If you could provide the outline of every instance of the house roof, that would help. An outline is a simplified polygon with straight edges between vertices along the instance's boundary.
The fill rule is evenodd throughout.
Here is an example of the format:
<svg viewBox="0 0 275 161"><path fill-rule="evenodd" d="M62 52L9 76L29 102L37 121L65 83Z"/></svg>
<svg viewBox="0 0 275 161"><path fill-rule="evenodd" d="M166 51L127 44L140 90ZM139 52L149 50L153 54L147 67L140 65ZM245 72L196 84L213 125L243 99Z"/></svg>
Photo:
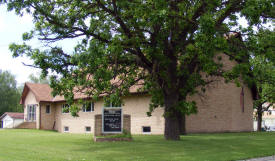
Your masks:
<svg viewBox="0 0 275 161"><path fill-rule="evenodd" d="M14 119L24 119L24 113L20 113L10 112L5 112L0 118L1 119L2 119L6 116L8 115L9 116Z"/></svg>
<svg viewBox="0 0 275 161"><path fill-rule="evenodd" d="M43 101L46 102L51 102L53 100L53 96L51 94L52 90L48 84L44 84L32 83L26 82L21 96L20 103L21 104L23 104L26 97L29 91L33 92L38 103L39 102Z"/></svg>
<svg viewBox="0 0 275 161"><path fill-rule="evenodd" d="M58 96L53 97L51 93L52 92L52 88L47 84L30 83L26 82L21 96L20 103L20 104L24 104L24 101L29 91L33 92L33 93L35 96L37 102L58 102L65 101L65 100L64 96L56 95ZM85 93L80 92L76 89L74 93L74 99L86 99L90 97L84 94ZM130 86L129 92L132 93L137 93L139 88L143 87L141 86L143 85L135 85L131 87ZM102 94L101 96L103 96Z"/></svg>

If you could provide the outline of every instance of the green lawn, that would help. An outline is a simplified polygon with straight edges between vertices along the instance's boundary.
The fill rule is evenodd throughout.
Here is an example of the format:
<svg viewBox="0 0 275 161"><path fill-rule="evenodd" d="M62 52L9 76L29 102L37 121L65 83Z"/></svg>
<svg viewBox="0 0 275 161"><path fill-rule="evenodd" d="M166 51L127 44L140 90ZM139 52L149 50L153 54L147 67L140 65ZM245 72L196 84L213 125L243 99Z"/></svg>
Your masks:
<svg viewBox="0 0 275 161"><path fill-rule="evenodd" d="M273 155L275 154L275 133L235 133L213 134L201 134L182 136L180 141L165 141L162 136L152 136L148 135L144 136L134 136L132 142L114 142L94 143L92 140L92 135L78 134L63 134L50 131L28 130L0 130L0 161L15 161L19 160L34 161L39 160L60 161L64 160L81 161L87 160L96 161L153 161L181 161L185 160L190 161L196 161L205 160L213 161L234 160L255 157Z"/></svg>

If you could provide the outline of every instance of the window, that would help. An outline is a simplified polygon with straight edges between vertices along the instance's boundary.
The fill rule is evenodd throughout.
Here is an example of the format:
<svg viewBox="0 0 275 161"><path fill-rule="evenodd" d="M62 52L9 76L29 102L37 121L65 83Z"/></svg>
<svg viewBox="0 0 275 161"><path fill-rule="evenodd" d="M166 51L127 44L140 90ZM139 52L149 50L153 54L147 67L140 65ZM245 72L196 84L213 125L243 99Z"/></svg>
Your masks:
<svg viewBox="0 0 275 161"><path fill-rule="evenodd" d="M49 114L50 114L50 105L46 105L46 113Z"/></svg>
<svg viewBox="0 0 275 161"><path fill-rule="evenodd" d="M150 133L151 131L151 127L149 126L143 126L142 128L142 132L145 133Z"/></svg>
<svg viewBox="0 0 275 161"><path fill-rule="evenodd" d="M27 120L30 121L36 121L36 106L38 105L27 105Z"/></svg>
<svg viewBox="0 0 275 161"><path fill-rule="evenodd" d="M64 132L69 132L69 127L68 126L64 126Z"/></svg>
<svg viewBox="0 0 275 161"><path fill-rule="evenodd" d="M86 126L85 129L86 132L91 132L91 127L90 126Z"/></svg>
<svg viewBox="0 0 275 161"><path fill-rule="evenodd" d="M67 104L63 104L62 107L62 113L69 113L70 112L69 108L71 107Z"/></svg>
<svg viewBox="0 0 275 161"><path fill-rule="evenodd" d="M108 107L121 107L121 103L117 102L118 103L107 102L103 104L105 105L103 106Z"/></svg>
<svg viewBox="0 0 275 161"><path fill-rule="evenodd" d="M82 109L83 112L90 112L94 111L94 103L93 102L90 102L83 104Z"/></svg>

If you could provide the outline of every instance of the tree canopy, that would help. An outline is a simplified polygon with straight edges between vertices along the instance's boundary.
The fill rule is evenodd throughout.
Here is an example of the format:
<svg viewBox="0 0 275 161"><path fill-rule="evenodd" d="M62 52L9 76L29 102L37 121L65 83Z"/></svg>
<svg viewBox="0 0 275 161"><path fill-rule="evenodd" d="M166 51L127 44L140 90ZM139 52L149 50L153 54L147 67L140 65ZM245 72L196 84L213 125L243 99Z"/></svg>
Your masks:
<svg viewBox="0 0 275 161"><path fill-rule="evenodd" d="M19 105L20 93L17 89L16 84L17 84L14 76L9 72L0 70L0 110L0 117L3 113L8 112L20 112L24 109Z"/></svg>
<svg viewBox="0 0 275 161"><path fill-rule="evenodd" d="M42 73L46 75L50 70L57 74L51 78L51 86L54 90L54 94L62 94L72 103L73 92L74 87L80 87L84 93L96 99L102 94L106 94L106 100L119 101L121 96L128 95L130 87L137 84L142 84L142 90L152 95L149 113L158 107L164 107L165 127L165 139L179 140L180 130L180 121L183 116L196 112L196 103L187 101L187 96L196 93L199 86L204 91L208 81L201 76L202 71L206 76L225 76L235 80L241 73L245 75L249 70L249 56L256 50L250 46L258 30L270 30L263 25L269 23L275 16L274 0L172 0L168 1L160 0L119 0L92 0L88 1L72 0L45 1L27 0L23 1L13 0L0 0L8 5L8 10L14 10L18 15L31 14L35 25L34 29L28 33L23 34L24 44L12 44L10 48L14 56L27 55L35 61L33 65L42 69ZM222 69L222 61L215 61L214 57L221 52L227 54L233 59L240 63L231 73L226 74ZM80 40L72 53L65 53L60 46L55 46L52 42L76 38ZM37 38L47 45L48 49L37 49L27 45L27 40ZM248 27L242 26L239 21L240 16L248 22ZM110 80L118 80L117 84ZM274 56L274 49L270 54ZM266 44L258 44L262 47Z"/></svg>
<svg viewBox="0 0 275 161"><path fill-rule="evenodd" d="M275 105L275 63L274 59L275 49L275 32L266 31L262 31L258 33L261 35L257 37L256 37L254 42L256 42L253 46L259 54L255 56L250 58L251 73L249 76L250 78L253 82L254 90L256 91L256 95L254 101L254 107L257 111L258 131L261 131L262 127L261 128L262 122L262 115L264 111L268 111L271 106Z"/></svg>

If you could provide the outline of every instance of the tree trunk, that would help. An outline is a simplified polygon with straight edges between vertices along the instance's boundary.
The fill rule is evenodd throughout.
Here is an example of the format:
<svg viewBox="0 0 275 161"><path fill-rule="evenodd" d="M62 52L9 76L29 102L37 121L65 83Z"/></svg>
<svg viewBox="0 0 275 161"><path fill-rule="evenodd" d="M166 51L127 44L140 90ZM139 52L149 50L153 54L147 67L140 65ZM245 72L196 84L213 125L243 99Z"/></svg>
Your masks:
<svg viewBox="0 0 275 161"><path fill-rule="evenodd" d="M177 117L174 117L169 116L165 117L165 133L164 135L166 140L180 140L180 135L179 122Z"/></svg>
<svg viewBox="0 0 275 161"><path fill-rule="evenodd" d="M178 116L179 123L180 135L186 135L186 117L184 114L183 116L181 115Z"/></svg>
<svg viewBox="0 0 275 161"><path fill-rule="evenodd" d="M180 140L180 134L179 121L178 114L175 109L176 104L177 106L178 100L178 96L176 93L172 92L171 91L170 95L166 95L164 98L165 106L165 112L164 116L165 120L165 128L164 135L166 140Z"/></svg>
<svg viewBox="0 0 275 161"><path fill-rule="evenodd" d="M257 119L257 131L260 131L258 132L262 131L262 112L260 115L258 112Z"/></svg>
<svg viewBox="0 0 275 161"><path fill-rule="evenodd" d="M258 132L262 131L262 106L260 106L262 105L258 106L257 111L257 131L260 131Z"/></svg>

